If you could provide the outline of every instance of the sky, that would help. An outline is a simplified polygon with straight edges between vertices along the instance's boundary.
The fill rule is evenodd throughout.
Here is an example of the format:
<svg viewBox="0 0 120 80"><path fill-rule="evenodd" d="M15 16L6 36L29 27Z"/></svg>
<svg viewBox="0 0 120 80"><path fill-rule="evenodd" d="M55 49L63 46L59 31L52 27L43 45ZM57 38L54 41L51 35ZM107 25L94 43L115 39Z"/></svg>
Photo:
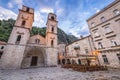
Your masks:
<svg viewBox="0 0 120 80"><path fill-rule="evenodd" d="M34 8L34 21L33 26L42 27L46 27L46 23L48 14L49 13L51 12L56 14L57 16L58 23L58 27L65 31L67 34L71 34L77 37L80 37L80 35L86 36L89 35L89 29L86 20L90 17L98 12L103 8L115 0L0 0L0 18L1 20L4 19L6 20L10 18L16 19L19 12L18 9L21 9L23 4L24 5L33 8Z"/></svg>

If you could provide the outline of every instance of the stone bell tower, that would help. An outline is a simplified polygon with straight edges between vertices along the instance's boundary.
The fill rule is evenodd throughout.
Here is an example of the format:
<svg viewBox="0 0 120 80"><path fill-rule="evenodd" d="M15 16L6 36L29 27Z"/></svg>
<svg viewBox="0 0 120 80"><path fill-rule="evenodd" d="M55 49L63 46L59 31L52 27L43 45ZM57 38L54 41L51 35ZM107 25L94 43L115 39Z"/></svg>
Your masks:
<svg viewBox="0 0 120 80"><path fill-rule="evenodd" d="M47 47L46 51L47 59L46 57L47 66L56 66L57 64L57 27L58 25L57 24L58 22L56 18L57 17L55 14L51 13L50 13L49 12L47 21L46 26L47 26L46 33L46 47Z"/></svg>
<svg viewBox="0 0 120 80"><path fill-rule="evenodd" d="M27 42L30 36L30 31L32 27L32 24L34 20L34 10L31 8L24 6L23 5L22 9L19 9L19 14L16 21L12 31L9 38L6 48L6 49L1 59L2 61L1 67L4 68L12 69L21 68L21 63L23 59L23 55L26 47Z"/></svg>

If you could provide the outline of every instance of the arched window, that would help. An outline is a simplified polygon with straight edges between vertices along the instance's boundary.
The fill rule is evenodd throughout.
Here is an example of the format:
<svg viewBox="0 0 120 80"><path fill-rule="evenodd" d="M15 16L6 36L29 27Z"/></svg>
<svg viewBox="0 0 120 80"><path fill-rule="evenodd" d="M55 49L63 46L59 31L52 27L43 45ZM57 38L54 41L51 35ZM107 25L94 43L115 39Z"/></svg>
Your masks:
<svg viewBox="0 0 120 80"><path fill-rule="evenodd" d="M72 59L72 64L76 64L76 61Z"/></svg>
<svg viewBox="0 0 120 80"><path fill-rule="evenodd" d="M103 17L105 16L101 17L101 22L105 22L105 17Z"/></svg>
<svg viewBox="0 0 120 80"><path fill-rule="evenodd" d="M40 40L39 39L35 39L35 43L38 44L40 43Z"/></svg>
<svg viewBox="0 0 120 80"><path fill-rule="evenodd" d="M79 58L78 60L78 64L81 64L81 60Z"/></svg>
<svg viewBox="0 0 120 80"><path fill-rule="evenodd" d="M24 21L26 20L22 21L22 26L25 26L26 21Z"/></svg>
<svg viewBox="0 0 120 80"><path fill-rule="evenodd" d="M29 12L29 8L27 8L26 11Z"/></svg>
<svg viewBox="0 0 120 80"><path fill-rule="evenodd" d="M52 41L51 39L51 45L53 48L54 43L53 39Z"/></svg>
<svg viewBox="0 0 120 80"><path fill-rule="evenodd" d="M16 44L19 44L21 39L21 35L18 35L16 40Z"/></svg>
<svg viewBox="0 0 120 80"><path fill-rule="evenodd" d="M51 16L51 19L54 20L54 16Z"/></svg>
<svg viewBox="0 0 120 80"><path fill-rule="evenodd" d="M67 59L67 64L71 64L70 59Z"/></svg>
<svg viewBox="0 0 120 80"><path fill-rule="evenodd" d="M1 56L3 55L3 52L0 52L0 58L1 60Z"/></svg>
<svg viewBox="0 0 120 80"><path fill-rule="evenodd" d="M98 48L103 48L103 46L101 42L98 43Z"/></svg>
<svg viewBox="0 0 120 80"><path fill-rule="evenodd" d="M54 27L52 27L52 34L54 31Z"/></svg>
<svg viewBox="0 0 120 80"><path fill-rule="evenodd" d="M65 64L65 59L62 59L62 64Z"/></svg>

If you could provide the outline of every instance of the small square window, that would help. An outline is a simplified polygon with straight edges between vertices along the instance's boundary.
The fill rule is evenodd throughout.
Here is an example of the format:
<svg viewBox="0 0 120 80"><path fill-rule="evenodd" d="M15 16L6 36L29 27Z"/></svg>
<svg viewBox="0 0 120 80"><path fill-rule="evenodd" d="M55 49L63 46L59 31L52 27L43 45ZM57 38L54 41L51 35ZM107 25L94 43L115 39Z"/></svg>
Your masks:
<svg viewBox="0 0 120 80"><path fill-rule="evenodd" d="M99 31L94 31L94 37L99 37L100 36L98 32Z"/></svg>
<svg viewBox="0 0 120 80"><path fill-rule="evenodd" d="M112 32L111 28L108 26L107 26L103 29L105 29L106 33L108 33Z"/></svg>
<svg viewBox="0 0 120 80"><path fill-rule="evenodd" d="M120 11L117 9L116 8L113 12L115 16L116 15L120 14Z"/></svg>
<svg viewBox="0 0 120 80"><path fill-rule="evenodd" d="M95 25L94 21L93 23L92 21L91 26L94 27Z"/></svg>
<svg viewBox="0 0 120 80"><path fill-rule="evenodd" d="M105 22L105 17L103 17L105 16L101 17L101 22Z"/></svg>

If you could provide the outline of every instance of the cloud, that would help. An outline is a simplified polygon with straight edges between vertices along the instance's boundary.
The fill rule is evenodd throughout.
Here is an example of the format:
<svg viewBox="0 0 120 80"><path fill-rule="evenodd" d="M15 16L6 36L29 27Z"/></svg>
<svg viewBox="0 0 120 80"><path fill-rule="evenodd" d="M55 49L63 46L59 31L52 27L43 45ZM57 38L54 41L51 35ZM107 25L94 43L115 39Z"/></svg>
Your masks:
<svg viewBox="0 0 120 80"><path fill-rule="evenodd" d="M87 25L80 26L80 25L76 27L74 27L69 29L69 33L79 38L80 38L81 35L85 36L89 35L89 30Z"/></svg>
<svg viewBox="0 0 120 80"><path fill-rule="evenodd" d="M10 1L8 4L8 8L13 8L13 5Z"/></svg>
<svg viewBox="0 0 120 80"><path fill-rule="evenodd" d="M97 8L94 8L94 9L96 12L97 13L101 10Z"/></svg>
<svg viewBox="0 0 120 80"><path fill-rule="evenodd" d="M14 8L12 7L17 5L19 7L17 8L22 8L23 2L23 0L10 0L10 2L8 2L8 7L10 8Z"/></svg>
<svg viewBox="0 0 120 80"><path fill-rule="evenodd" d="M34 14L34 21L33 25L35 26L44 27L45 25L45 23L42 15L41 15L39 11L36 11Z"/></svg>
<svg viewBox="0 0 120 80"><path fill-rule="evenodd" d="M60 1L58 0L56 0L55 5L56 6L58 6L60 3Z"/></svg>
<svg viewBox="0 0 120 80"><path fill-rule="evenodd" d="M17 18L17 14L12 11L8 9L6 9L0 6L0 11L1 9L0 14L0 20L6 19L4 20L6 20L10 18L15 19Z"/></svg>
<svg viewBox="0 0 120 80"><path fill-rule="evenodd" d="M77 37L81 37L79 36L81 35L85 36L89 34L89 30L87 25L86 20L88 17L88 16L90 13L86 11L82 11L75 13L76 12L71 12L64 18L66 19L63 19L61 24L59 25L62 27L64 27L64 31L69 34L71 34Z"/></svg>
<svg viewBox="0 0 120 80"><path fill-rule="evenodd" d="M69 30L69 33L79 38L80 36L77 31L78 30L73 28Z"/></svg>
<svg viewBox="0 0 120 80"><path fill-rule="evenodd" d="M50 13L53 13L55 11L51 8L44 8L40 9L40 12L43 13L48 13L46 14Z"/></svg>
<svg viewBox="0 0 120 80"><path fill-rule="evenodd" d="M63 14L64 10L63 8L59 8L58 10L57 8L56 14L59 16Z"/></svg>
<svg viewBox="0 0 120 80"><path fill-rule="evenodd" d="M96 13L100 12L99 8L97 11L96 9Z"/></svg>

